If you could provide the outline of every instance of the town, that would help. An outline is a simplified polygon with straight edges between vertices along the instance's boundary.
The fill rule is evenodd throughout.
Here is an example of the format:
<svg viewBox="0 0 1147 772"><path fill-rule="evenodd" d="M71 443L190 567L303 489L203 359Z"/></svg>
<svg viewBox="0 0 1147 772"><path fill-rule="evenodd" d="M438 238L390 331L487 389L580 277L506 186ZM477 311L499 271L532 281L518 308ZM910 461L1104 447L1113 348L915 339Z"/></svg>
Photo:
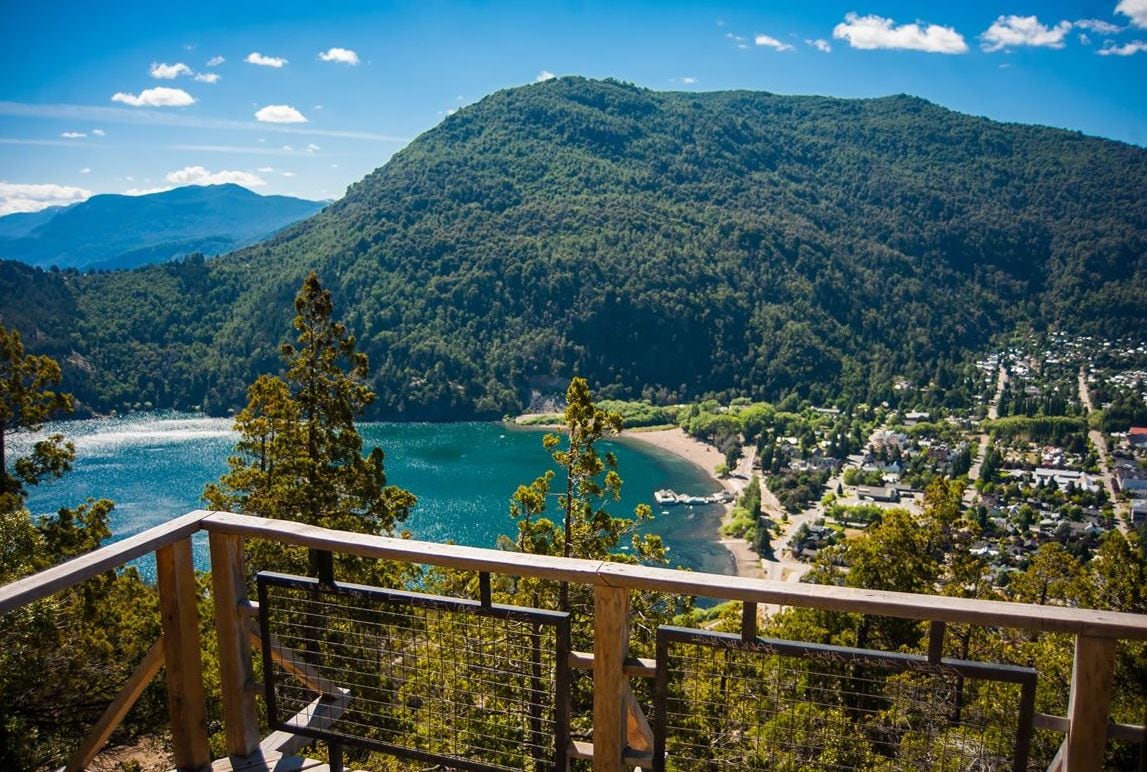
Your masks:
<svg viewBox="0 0 1147 772"><path fill-rule="evenodd" d="M920 514L925 489L935 479L965 479L966 522L975 524L974 539L962 545L985 566L986 579L1005 588L1011 574L1023 571L1046 544L1086 562L1109 529L1135 530L1147 525L1147 347L1143 343L1051 336L1018 338L999 350L983 356L966 378L974 393L971 408L915 407L927 400L927 389L912 390L906 382L896 383L900 405L858 406L846 413L834 407L809 407L791 412L735 403L727 407L701 406L692 420L678 420L687 431L720 447L738 419L746 442L743 458L733 460L739 478L760 474L765 485L759 521L752 523L737 511L726 521L725 535L750 540L769 579L799 580L818 559L843 566L842 540L877 523L889 508Z"/></svg>

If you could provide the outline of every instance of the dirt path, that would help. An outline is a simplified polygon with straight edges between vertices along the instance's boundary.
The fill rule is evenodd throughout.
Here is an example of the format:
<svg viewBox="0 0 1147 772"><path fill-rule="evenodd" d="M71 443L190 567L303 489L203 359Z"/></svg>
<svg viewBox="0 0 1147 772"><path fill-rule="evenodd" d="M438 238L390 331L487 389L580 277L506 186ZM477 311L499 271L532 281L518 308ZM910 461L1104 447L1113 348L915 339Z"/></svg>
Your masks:
<svg viewBox="0 0 1147 772"><path fill-rule="evenodd" d="M721 537L718 542L731 552L736 563L736 575L741 577L760 578L767 578L762 566L762 558L751 547L748 541L744 539ZM747 445L742 448L742 456L731 476L722 482L727 483L726 488L739 496L752 477L756 456L755 446ZM721 520L722 528L730 519L734 504L727 504ZM762 482L762 509L764 509L764 499L767 488Z"/></svg>

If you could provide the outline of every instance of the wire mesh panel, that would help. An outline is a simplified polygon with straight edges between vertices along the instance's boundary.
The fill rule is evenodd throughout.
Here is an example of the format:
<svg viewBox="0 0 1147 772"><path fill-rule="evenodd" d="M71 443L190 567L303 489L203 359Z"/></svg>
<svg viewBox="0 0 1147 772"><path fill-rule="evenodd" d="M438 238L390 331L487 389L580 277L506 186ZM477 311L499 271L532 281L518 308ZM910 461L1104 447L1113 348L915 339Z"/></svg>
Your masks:
<svg viewBox="0 0 1147 772"><path fill-rule="evenodd" d="M568 614L308 579L271 573L259 573L258 584L269 718L273 728L460 770L565 770L568 738L568 679L569 625Z"/></svg>
<svg viewBox="0 0 1147 772"><path fill-rule="evenodd" d="M1036 672L1028 668L951 660L932 663L926 657L732 635L664 626L657 633L654 769L705 771L761 769L774 770L1021 770L1026 769L1034 711Z"/></svg>

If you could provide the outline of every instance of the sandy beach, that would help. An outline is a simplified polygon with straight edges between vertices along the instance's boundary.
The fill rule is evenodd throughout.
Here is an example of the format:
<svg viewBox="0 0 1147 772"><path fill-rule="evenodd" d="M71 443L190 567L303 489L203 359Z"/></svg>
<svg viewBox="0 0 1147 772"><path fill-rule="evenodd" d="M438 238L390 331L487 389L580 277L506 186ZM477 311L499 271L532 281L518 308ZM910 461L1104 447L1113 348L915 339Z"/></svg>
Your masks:
<svg viewBox="0 0 1147 772"><path fill-rule="evenodd" d="M753 456L745 453L737 467L738 477L719 478L714 471L717 465L724 463L724 455L714 447L693 438L680 428L652 431L625 430L622 435L629 440L650 445L674 454L700 468L718 484L735 495L739 494L749 478ZM718 532L718 540L734 556L737 576L764 578L760 557L749 546L745 540L725 538ZM726 503L722 520L722 526L728 519L734 506Z"/></svg>

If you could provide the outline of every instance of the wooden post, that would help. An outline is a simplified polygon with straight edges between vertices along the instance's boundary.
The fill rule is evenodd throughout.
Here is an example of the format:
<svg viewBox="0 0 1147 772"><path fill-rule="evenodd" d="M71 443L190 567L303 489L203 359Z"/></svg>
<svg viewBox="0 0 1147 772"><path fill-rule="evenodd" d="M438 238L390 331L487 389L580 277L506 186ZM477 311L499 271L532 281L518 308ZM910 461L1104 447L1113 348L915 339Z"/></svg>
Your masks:
<svg viewBox="0 0 1147 772"><path fill-rule="evenodd" d="M629 594L627 589L596 585L594 610L593 719L593 772L622 772L627 729L624 694L627 683L623 668L628 649Z"/></svg>
<svg viewBox="0 0 1147 772"><path fill-rule="evenodd" d="M1073 671L1068 711L1070 723L1066 745L1066 768L1068 772L1097 772L1101 771L1106 742L1109 711L1113 679L1116 640L1112 638L1100 638L1080 634L1076 636Z"/></svg>
<svg viewBox="0 0 1147 772"><path fill-rule="evenodd" d="M254 696L255 680L245 618L240 613L239 604L247 600L242 537L212 532L209 537L215 605L215 619L218 638L222 693L227 749L227 755L245 758L259 749L260 741Z"/></svg>
<svg viewBox="0 0 1147 772"><path fill-rule="evenodd" d="M174 760L177 770L209 770L211 763L208 741L200 650L198 598L190 538L186 538L156 550L157 573L165 665L169 716L172 725Z"/></svg>

